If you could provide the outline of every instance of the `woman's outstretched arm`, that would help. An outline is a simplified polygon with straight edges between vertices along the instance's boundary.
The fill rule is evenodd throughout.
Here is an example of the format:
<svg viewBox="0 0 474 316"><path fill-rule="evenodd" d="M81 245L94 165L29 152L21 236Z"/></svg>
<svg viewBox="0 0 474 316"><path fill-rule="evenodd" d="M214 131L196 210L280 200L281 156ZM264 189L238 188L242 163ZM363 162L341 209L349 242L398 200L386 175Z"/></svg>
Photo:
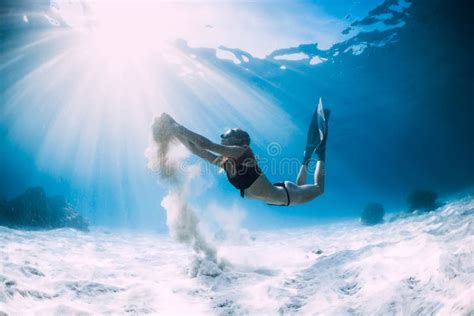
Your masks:
<svg viewBox="0 0 474 316"><path fill-rule="evenodd" d="M226 157L238 158L245 152L246 148L239 146L228 146L214 143L207 138L192 131L186 128L175 121L172 117L165 113L163 115L168 121L170 125L170 128L172 128L177 136L179 135L182 139L194 144L195 146L205 150L213 152Z"/></svg>
<svg viewBox="0 0 474 316"><path fill-rule="evenodd" d="M178 134L177 133L176 137L184 146L194 154L199 157L213 164L219 165L219 156L216 155L195 145L194 143L190 142L182 136Z"/></svg>

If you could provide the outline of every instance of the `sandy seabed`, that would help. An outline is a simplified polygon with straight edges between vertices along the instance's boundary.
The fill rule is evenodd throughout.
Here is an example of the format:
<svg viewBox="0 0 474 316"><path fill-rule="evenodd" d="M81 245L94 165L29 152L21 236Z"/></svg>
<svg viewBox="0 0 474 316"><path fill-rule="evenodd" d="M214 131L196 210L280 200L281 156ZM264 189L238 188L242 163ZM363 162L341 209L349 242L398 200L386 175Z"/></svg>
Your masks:
<svg viewBox="0 0 474 316"><path fill-rule="evenodd" d="M43 232L18 231L0 227L0 311L10 315L52 314L65 315L111 314L212 315L473 315L474 245L474 197L452 202L431 213L413 216L371 227L363 227L356 221L307 228L259 232L239 239L214 241L219 256L231 263L222 272L202 273L195 271L196 258L191 248L173 242L167 236L156 234L109 232L97 229L87 233L66 229Z"/></svg>

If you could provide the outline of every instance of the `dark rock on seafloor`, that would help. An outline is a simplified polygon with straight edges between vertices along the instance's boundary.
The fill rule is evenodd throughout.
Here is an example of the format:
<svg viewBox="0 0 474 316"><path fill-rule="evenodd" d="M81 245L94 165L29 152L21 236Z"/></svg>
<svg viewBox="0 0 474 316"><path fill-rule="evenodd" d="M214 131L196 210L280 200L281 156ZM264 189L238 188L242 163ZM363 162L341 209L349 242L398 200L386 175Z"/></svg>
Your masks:
<svg viewBox="0 0 474 316"><path fill-rule="evenodd" d="M415 190L408 195L407 200L408 208L408 212L412 213L416 211L427 212L431 211L441 206L442 204L436 201L438 197L436 192L429 190Z"/></svg>
<svg viewBox="0 0 474 316"><path fill-rule="evenodd" d="M62 196L48 197L43 188L40 187L28 188L24 193L9 201L0 198L0 225L12 228L40 229L51 229L68 227L84 231L88 231L88 223Z"/></svg>
<svg viewBox="0 0 474 316"><path fill-rule="evenodd" d="M373 225L377 224L382 223L384 222L383 218L385 213L383 205L379 203L368 203L364 209L361 215L361 222L365 225Z"/></svg>

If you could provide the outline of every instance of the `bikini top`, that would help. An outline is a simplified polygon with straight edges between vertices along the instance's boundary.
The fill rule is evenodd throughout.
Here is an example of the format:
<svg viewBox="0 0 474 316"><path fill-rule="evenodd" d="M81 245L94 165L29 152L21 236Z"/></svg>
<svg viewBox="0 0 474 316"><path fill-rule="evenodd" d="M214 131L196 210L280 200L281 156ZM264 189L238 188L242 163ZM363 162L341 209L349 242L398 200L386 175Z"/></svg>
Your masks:
<svg viewBox="0 0 474 316"><path fill-rule="evenodd" d="M227 157L222 161L222 166L225 171L227 175L228 180L236 189L240 190L241 197L244 197L244 190L250 187L255 181L262 173L262 172L258 165L255 157L249 146L247 149L241 156L237 158L233 158Z"/></svg>

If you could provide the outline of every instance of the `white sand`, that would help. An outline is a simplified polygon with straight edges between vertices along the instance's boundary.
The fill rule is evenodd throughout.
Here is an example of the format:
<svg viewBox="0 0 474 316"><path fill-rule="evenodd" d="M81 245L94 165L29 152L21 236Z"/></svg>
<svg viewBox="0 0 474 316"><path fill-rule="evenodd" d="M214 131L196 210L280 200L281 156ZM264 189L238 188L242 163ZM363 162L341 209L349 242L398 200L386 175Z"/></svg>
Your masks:
<svg viewBox="0 0 474 316"><path fill-rule="evenodd" d="M373 227L362 227L356 221L318 227L255 233L253 238L228 241L213 241L220 257L226 258L232 265L222 273L208 262L198 262L189 246L180 245L161 235L153 234L110 233L100 230L84 233L65 229L46 232L23 232L0 227L0 311L13 315L50 314L152 314L171 315L228 314L273 315L277 314L320 315L467 315L474 312L472 289L474 272L473 255L473 235L474 199L470 198L451 203L433 213L407 218ZM191 277L197 265L204 273Z"/></svg>

